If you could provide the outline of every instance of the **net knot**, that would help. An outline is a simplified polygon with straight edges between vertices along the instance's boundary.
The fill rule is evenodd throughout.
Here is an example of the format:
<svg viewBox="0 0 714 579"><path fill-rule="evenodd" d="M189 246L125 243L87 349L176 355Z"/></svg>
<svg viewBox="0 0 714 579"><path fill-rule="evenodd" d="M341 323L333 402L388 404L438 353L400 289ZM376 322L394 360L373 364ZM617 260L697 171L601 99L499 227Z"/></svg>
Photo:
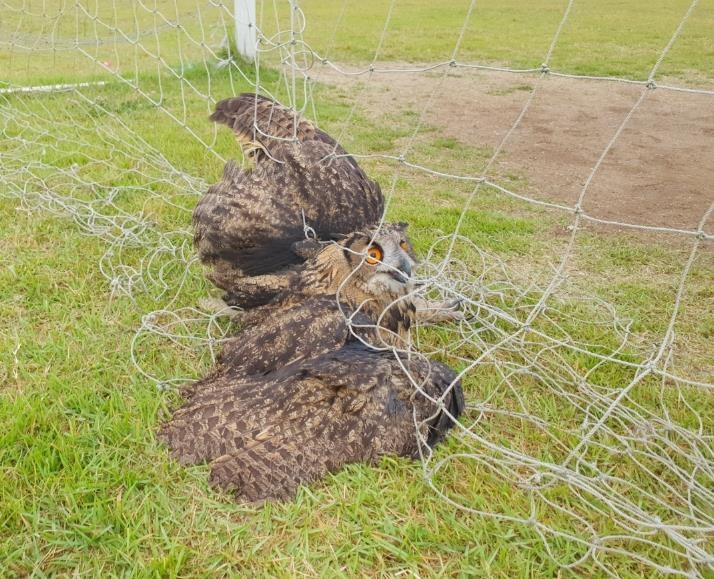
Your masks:
<svg viewBox="0 0 714 579"><path fill-rule="evenodd" d="M543 74L547 74L550 72L550 68L549 67L546 63L542 63L540 66L540 72Z"/></svg>
<svg viewBox="0 0 714 579"><path fill-rule="evenodd" d="M301 210L303 223L303 227L304 235L306 239L318 239L317 233L312 226L308 225L305 215L304 210Z"/></svg>
<svg viewBox="0 0 714 579"><path fill-rule="evenodd" d="M656 83L653 79L649 79L646 84L646 88L652 90L653 90L657 88L657 84Z"/></svg>

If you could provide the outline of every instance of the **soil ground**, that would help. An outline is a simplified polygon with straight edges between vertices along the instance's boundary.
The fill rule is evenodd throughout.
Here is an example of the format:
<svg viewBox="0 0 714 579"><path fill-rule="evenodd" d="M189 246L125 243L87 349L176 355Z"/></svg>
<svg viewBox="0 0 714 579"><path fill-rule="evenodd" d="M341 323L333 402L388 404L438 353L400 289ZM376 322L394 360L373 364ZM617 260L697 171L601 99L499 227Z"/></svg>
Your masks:
<svg viewBox="0 0 714 579"><path fill-rule="evenodd" d="M385 111L398 109L424 112L424 122L439 129L439 135L476 147L497 147L520 113L535 86L536 93L524 117L505 145L496 170L525 177L528 196L574 206L598 159L624 119L642 93L643 86L616 82L548 77L458 69L432 72L379 74L352 77L339 74L326 67L319 71L318 79L358 93L364 113L378 117ZM705 213L714 200L714 96L656 89L649 90L593 178L585 193L582 206L593 217L641 225L697 230ZM713 213L703 229L714 234Z"/></svg>

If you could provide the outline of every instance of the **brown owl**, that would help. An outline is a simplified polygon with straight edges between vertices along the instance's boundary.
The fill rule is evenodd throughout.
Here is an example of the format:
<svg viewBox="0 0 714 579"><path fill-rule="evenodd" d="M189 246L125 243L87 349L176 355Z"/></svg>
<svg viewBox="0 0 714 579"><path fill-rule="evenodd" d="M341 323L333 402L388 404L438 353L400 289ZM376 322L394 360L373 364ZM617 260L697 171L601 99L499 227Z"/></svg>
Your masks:
<svg viewBox="0 0 714 579"><path fill-rule="evenodd" d="M297 273L290 277L290 289L270 304L252 310L243 321L247 328L226 343L215 371L186 391L187 403L162 430L161 435L181 463L211 462L211 481L248 501L292 497L299 484L312 481L351 462L371 462L388 453L415 458L424 446L431 447L441 440L464 408L463 392L454 372L442 364L399 353L408 347L410 325L420 316L411 295L413 256L403 225L389 225L376 230L353 233L337 243L329 243Z"/></svg>
<svg viewBox="0 0 714 579"><path fill-rule="evenodd" d="M267 302L287 286L286 274L314 253L317 246L315 241L306 240L306 231L318 240L325 240L378 224L384 210L384 199L378 184L369 179L353 158L332 138L292 110L260 95L244 94L218 103L211 119L227 125L233 130L247 157L252 160L252 169L242 169L233 162L227 164L222 178L203 195L193 212L194 240L201 261L209 267L208 277L213 283L227 292L226 302L246 308Z"/></svg>

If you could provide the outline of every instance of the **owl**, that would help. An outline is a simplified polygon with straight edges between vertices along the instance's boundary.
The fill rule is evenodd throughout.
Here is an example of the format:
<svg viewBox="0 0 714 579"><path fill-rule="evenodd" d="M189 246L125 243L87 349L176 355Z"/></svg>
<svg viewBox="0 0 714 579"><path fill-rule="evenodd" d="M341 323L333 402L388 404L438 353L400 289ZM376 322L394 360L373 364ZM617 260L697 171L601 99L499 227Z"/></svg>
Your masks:
<svg viewBox="0 0 714 579"><path fill-rule="evenodd" d="M290 277L289 288L269 304L253 309L243 321L245 329L226 342L213 372L184 391L187 402L162 429L160 435L180 462L187 464L210 462L211 481L247 502L291 498L300 484L315 480L352 462L373 462L385 454L414 457L441 441L464 409L463 391L454 371L444 365L409 354L409 330L420 314L413 297L413 252L402 223L350 234L337 242L329 242L297 272Z"/></svg>
<svg viewBox="0 0 714 579"><path fill-rule="evenodd" d="M201 261L208 267L208 279L226 292L226 303L246 308L266 303L289 285L287 275L319 249L318 240L327 240L378 224L384 211L384 199L379 185L368 177L353 158L332 138L292 110L258 94L244 94L218 102L210 120L229 125L253 167L243 168L231 161L226 164L221 180L209 188L199 201L193 213L194 243Z"/></svg>
<svg viewBox="0 0 714 579"><path fill-rule="evenodd" d="M411 274L415 264L414 251L406 234L407 224L397 223L350 234L338 242L326 242L317 255L307 261L303 269L290 275L288 287L277 297L269 303L251 310L240 318L241 332L225 342L217 363L248 375L269 373L299 359L305 359L339 348L354 336L376 349L409 350L411 345L410 331L415 324L461 320L461 314L452 302L436 302L419 297ZM183 390L186 398L199 387L195 385Z"/></svg>

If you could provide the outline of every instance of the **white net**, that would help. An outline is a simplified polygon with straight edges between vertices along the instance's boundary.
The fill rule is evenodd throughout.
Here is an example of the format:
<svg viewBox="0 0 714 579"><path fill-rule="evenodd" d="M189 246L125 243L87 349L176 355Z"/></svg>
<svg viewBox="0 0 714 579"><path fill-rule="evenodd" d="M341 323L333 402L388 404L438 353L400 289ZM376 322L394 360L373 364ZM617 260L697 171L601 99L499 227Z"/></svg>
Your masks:
<svg viewBox="0 0 714 579"><path fill-rule="evenodd" d="M541 540L548 556L566 569L588 564L612 576L658 572L697 577L714 572L714 405L711 331L691 322L711 315L712 232L712 149L684 150L685 165L666 168L682 194L673 213L661 213L664 197L636 216L619 198L637 194L635 178L604 205L597 201L621 158L625 174L641 165L652 180L683 146L674 132L661 136L654 129L667 113L692 122L680 129L711 136L714 96L706 78L659 77L688 27L708 24L698 1L677 4L640 77L574 74L577 65L555 70L552 59L581 14L578 2L557 3L543 27L548 42L520 68L480 64L472 42L480 18L495 16L474 1L460 6L443 50L432 51L413 32L407 41L424 44L425 64L398 63L403 12L394 0L381 6L369 39L351 39L347 20L360 10L346 2L329 10L288 2L258 3L256 65L244 64L234 50L235 5L216 1L156 0L149 2L43 2L1 0L0 41L1 194L15 198L21 208L67 216L85 233L107 244L98 267L107 280L108 296L135 300L147 308L130 353L138 370L164 388L196 377L195 367L175 368L172 375L153 362L156 345L215 354L227 330L219 315L197 308L196 295L207 291L191 245L190 214L197 199L236 150L229 136L206 121L217 100L252 89L274 96L321 124L382 182L392 218L417 221L413 235L427 251L420 274L433 297L462 300L466 320L450 326L420 329L415 336L416 353L448 362L463 379L468 408L448 445L422 457L427 483L452 506L503 522ZM566 134L551 130L537 134L528 120L545 115L552 130L562 114L569 123L587 121L567 117L567 97L578 93L603 124L596 140L576 133L578 158L529 158L548 174L530 176L517 153L540 139L543 151ZM482 234L474 209L495 215L494 208L512 213L512 220L540 219L559 232L544 245L515 249L495 230ZM658 258L670 264L653 291L642 298L663 301L657 324L637 319L635 306L628 321L612 303L632 279L651 281ZM617 251L618 238L586 228L594 223L622 228L643 237ZM476 133L468 133L471 109L487 111L490 97L511 116L480 119ZM460 151L453 141L439 136L439 126L464 144L483 134L491 148ZM433 191L434 224L409 191ZM479 103L458 100L473 79L488 92ZM667 158L647 152L648 139L663 140ZM317 42L306 40L312 22L326 20ZM340 62L349 46L363 66ZM592 99L601 85L613 101ZM355 148L363 133L378 143ZM456 107L451 126L440 115ZM378 142L389 129L395 134L386 144Z"/></svg>

